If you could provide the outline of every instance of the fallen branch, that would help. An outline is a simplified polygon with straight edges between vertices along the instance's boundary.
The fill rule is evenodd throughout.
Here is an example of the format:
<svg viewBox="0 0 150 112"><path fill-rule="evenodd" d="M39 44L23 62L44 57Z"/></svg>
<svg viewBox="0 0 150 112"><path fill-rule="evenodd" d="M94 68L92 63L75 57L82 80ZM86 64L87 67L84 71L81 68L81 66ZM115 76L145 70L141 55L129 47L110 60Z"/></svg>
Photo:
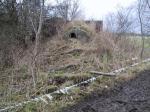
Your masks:
<svg viewBox="0 0 150 112"><path fill-rule="evenodd" d="M91 74L101 75L108 76L116 76L116 74L114 73L107 73L95 71L90 71Z"/></svg>
<svg viewBox="0 0 150 112"><path fill-rule="evenodd" d="M18 104L13 106L9 106L3 109L0 109L0 112L8 111L9 110L13 109L17 107L20 107L29 103L33 102L37 102L41 101L47 104L48 104L47 100L45 99L49 99L51 102L53 99L53 95L56 94L68 94L69 90L73 89L74 88L83 85L81 84L86 84L92 82L93 82L98 78L101 76L96 76L98 77L93 77L87 80L71 86L63 88L64 89L60 89L51 93L40 96L33 99L31 99L27 101L19 103ZM129 66L122 68L119 69L111 72L109 73L103 73L104 76L104 74L107 75L113 75L111 74L115 75L116 73L120 73L128 69L128 68L136 66L140 64L150 62L150 58L147 59L142 61L138 63L135 63ZM100 73L102 74L101 72L97 72L100 74Z"/></svg>
<svg viewBox="0 0 150 112"><path fill-rule="evenodd" d="M80 65L77 63L73 64L69 64L58 67L52 68L48 71L50 72L54 72L62 70L70 69L74 69L78 67Z"/></svg>
<svg viewBox="0 0 150 112"><path fill-rule="evenodd" d="M73 49L71 50L63 53L66 54L74 54L81 53L85 50L81 49Z"/></svg>

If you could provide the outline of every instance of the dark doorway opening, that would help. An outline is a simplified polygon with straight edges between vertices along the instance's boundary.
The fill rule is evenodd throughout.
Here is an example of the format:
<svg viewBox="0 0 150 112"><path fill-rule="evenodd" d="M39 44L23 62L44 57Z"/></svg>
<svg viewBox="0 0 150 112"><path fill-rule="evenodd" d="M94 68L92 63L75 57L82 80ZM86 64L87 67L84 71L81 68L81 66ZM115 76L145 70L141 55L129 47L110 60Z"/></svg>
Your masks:
<svg viewBox="0 0 150 112"><path fill-rule="evenodd" d="M70 38L75 38L76 40L77 37L75 33L71 33L70 36Z"/></svg>

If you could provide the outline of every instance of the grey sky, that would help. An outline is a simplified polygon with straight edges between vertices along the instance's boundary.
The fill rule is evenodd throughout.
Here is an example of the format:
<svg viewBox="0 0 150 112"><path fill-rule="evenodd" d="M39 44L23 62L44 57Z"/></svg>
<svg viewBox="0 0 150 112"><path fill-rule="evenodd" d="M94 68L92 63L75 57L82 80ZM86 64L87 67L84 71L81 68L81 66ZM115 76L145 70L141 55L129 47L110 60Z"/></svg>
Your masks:
<svg viewBox="0 0 150 112"><path fill-rule="evenodd" d="M79 0L81 4L81 7L83 11L84 15L86 19L103 19L108 13L116 11L117 7L124 6L122 7L127 7L134 3L137 0ZM54 0L47 0L47 3L54 3Z"/></svg>
<svg viewBox="0 0 150 112"><path fill-rule="evenodd" d="M81 0L81 3L85 13L86 17L86 18L101 19L105 17L105 15L109 14L108 13L116 11L118 7L124 6L122 7L127 7L134 3L136 0Z"/></svg>

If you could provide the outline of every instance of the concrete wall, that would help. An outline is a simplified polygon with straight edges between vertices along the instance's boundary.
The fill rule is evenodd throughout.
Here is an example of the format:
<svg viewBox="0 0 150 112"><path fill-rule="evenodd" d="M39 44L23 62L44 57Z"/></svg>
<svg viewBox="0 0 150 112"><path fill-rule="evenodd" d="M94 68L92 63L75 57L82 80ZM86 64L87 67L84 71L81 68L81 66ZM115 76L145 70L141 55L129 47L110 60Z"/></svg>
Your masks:
<svg viewBox="0 0 150 112"><path fill-rule="evenodd" d="M92 20L94 21L85 21L85 22L87 25L94 24L95 30L97 32L103 31L103 21L96 21Z"/></svg>

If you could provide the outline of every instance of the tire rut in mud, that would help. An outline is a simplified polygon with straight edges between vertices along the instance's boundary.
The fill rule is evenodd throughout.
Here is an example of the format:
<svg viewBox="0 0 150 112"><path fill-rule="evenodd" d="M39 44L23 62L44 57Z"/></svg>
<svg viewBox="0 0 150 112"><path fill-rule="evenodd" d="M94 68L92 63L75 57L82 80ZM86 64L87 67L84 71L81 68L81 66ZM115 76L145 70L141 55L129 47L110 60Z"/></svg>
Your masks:
<svg viewBox="0 0 150 112"><path fill-rule="evenodd" d="M114 88L110 91L109 91L102 93L95 92L91 94L89 98L84 100L73 106L66 109L65 108L65 112L150 112L150 70L146 70L138 74L137 77L129 81L122 84L121 84L115 88Z"/></svg>

